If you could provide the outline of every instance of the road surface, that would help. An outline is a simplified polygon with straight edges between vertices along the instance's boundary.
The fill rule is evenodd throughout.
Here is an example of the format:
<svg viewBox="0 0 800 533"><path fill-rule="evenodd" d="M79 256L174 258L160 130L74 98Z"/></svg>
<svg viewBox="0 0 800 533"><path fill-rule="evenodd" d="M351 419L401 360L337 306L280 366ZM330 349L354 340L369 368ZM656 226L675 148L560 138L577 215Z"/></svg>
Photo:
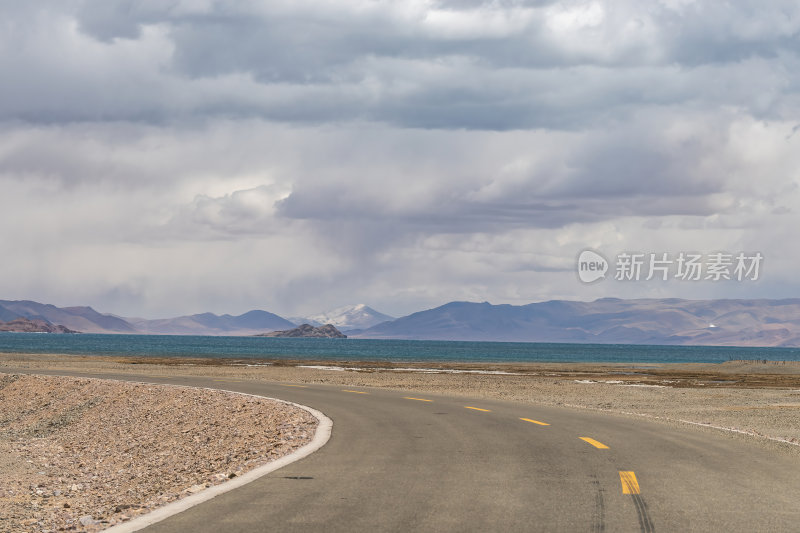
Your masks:
<svg viewBox="0 0 800 533"><path fill-rule="evenodd" d="M79 375L218 388L279 398L318 408L334 421L330 442L309 457L142 530L148 533L183 532L323 531L328 532L607 531L800 531L800 460L795 456L770 450L720 432L674 427L641 419L589 411L366 388L351 389L326 385L241 381L228 378L162 377L58 372L63 375Z"/></svg>

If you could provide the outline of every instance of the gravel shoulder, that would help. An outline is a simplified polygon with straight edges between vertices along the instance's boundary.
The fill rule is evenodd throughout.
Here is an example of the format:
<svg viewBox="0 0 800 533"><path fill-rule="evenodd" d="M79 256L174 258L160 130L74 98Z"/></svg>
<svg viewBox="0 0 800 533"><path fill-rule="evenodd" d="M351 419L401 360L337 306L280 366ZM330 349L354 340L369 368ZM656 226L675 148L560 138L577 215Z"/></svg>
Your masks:
<svg viewBox="0 0 800 533"><path fill-rule="evenodd" d="M313 438L318 420L304 410L284 403L221 391L93 379L38 376L0 373L0 530L11 532L36 531L97 531L225 481L298 449Z"/></svg>

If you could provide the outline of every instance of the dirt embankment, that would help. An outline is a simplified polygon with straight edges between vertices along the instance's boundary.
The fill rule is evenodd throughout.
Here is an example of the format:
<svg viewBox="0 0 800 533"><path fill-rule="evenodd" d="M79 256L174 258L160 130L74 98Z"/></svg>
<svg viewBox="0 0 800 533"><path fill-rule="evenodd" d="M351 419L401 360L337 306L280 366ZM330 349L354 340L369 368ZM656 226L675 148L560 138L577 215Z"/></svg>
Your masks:
<svg viewBox="0 0 800 533"><path fill-rule="evenodd" d="M0 374L0 532L42 531L98 531L238 475L299 448L313 437L317 422L309 413L293 406L264 399L217 391L89 379Z"/></svg>

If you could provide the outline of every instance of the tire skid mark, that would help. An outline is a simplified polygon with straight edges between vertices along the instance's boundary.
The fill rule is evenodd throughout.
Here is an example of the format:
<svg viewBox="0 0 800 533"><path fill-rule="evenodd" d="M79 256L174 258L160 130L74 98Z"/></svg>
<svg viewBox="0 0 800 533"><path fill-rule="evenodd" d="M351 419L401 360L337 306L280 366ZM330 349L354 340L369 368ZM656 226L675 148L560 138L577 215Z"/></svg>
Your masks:
<svg viewBox="0 0 800 533"><path fill-rule="evenodd" d="M649 515L647 505L641 494L632 494L631 496L636 509L640 527L641 533L653 533L655 530L652 520Z"/></svg>
<svg viewBox="0 0 800 533"><path fill-rule="evenodd" d="M592 479L591 484L595 493L595 507L592 520L591 531L594 533L601 533L605 532L605 506L603 494L604 491L595 473L590 476Z"/></svg>

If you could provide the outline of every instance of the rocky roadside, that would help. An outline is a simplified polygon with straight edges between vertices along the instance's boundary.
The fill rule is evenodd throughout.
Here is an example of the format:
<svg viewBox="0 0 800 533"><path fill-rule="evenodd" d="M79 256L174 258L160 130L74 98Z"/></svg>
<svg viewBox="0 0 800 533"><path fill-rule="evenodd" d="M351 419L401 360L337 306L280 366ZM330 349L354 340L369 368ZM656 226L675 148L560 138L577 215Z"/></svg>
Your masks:
<svg viewBox="0 0 800 533"><path fill-rule="evenodd" d="M278 402L220 391L76 378L0 374L0 532L98 531L229 479L295 450L312 440L318 421L303 409Z"/></svg>

